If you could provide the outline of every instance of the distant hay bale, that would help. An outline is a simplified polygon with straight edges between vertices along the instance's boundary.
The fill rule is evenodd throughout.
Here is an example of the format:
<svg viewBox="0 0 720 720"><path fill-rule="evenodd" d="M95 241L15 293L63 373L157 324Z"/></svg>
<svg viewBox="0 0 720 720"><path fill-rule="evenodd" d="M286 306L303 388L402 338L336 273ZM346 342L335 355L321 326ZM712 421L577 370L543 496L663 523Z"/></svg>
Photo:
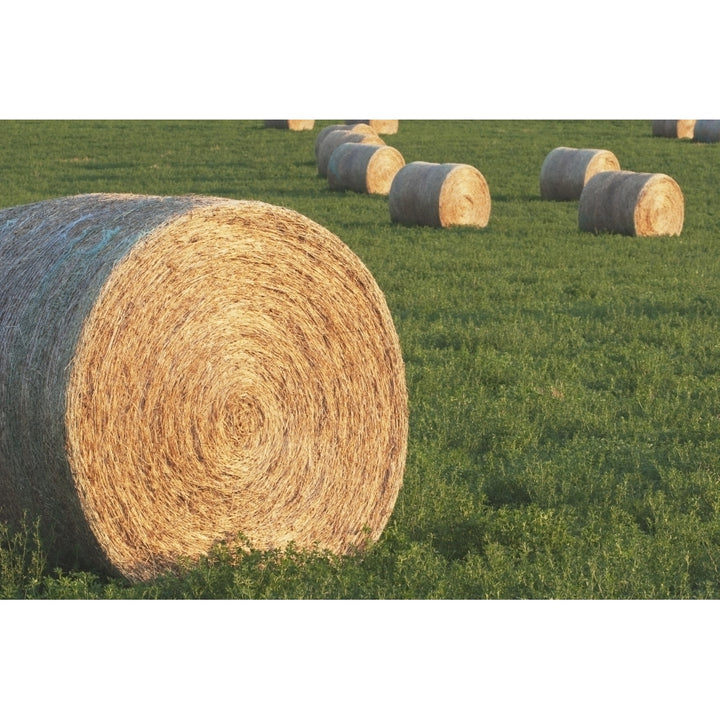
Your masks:
<svg viewBox="0 0 720 720"><path fill-rule="evenodd" d="M366 144L354 142L340 144L333 152L328 161L327 176L330 188L336 190L351 190L361 193L387 195L395 175L406 164L403 156L396 148L386 145Z"/></svg>
<svg viewBox="0 0 720 720"><path fill-rule="evenodd" d="M315 547L343 554L378 538L392 512L404 471L408 427L406 384L398 338L383 295L367 268L333 233L294 211L258 202L196 196L170 197L94 194L49 200L0 211L0 519L15 524L25 511L41 517L54 557L142 581L174 568L181 557L198 558L219 541L234 541L240 532L256 548Z"/></svg>
<svg viewBox="0 0 720 720"><path fill-rule="evenodd" d="M542 199L549 200L578 200L582 190L587 181L595 174L602 171L619 170L620 165L615 155L608 150L596 149L580 149L565 147L556 147L545 158L540 170L540 191Z"/></svg>
<svg viewBox="0 0 720 720"><path fill-rule="evenodd" d="M669 138L687 138L692 139L696 122L695 120L653 120L651 127L653 136Z"/></svg>
<svg viewBox="0 0 720 720"><path fill-rule="evenodd" d="M348 125L365 124L373 128L374 131L379 134L397 134L399 127L399 120L347 120L344 122Z"/></svg>
<svg viewBox="0 0 720 720"><path fill-rule="evenodd" d="M324 137L317 147L316 154L316 164L319 177L327 177L327 169L330 157L336 148L342 144L351 142L368 144L381 145L385 144L381 138L375 134L361 133L341 129L339 130L333 130L324 136Z"/></svg>
<svg viewBox="0 0 720 720"><path fill-rule="evenodd" d="M286 129L293 131L304 131L313 129L315 121L313 120L264 120L265 128Z"/></svg>
<svg viewBox="0 0 720 720"><path fill-rule="evenodd" d="M351 132L370 135L379 137L375 131L368 125L364 124L358 124L353 126L349 126L342 124L335 124L324 127L320 130L316 136L314 149L315 153L316 165L320 148L326 137L333 131L338 130L345 132ZM382 140L377 144L383 144Z"/></svg>
<svg viewBox="0 0 720 720"><path fill-rule="evenodd" d="M674 179L662 173L641 173L626 171L609 171L596 174L587 183L581 194L578 210L579 228L584 231L595 232L607 232L633 236L649 236L680 235L684 220L684 199L681 189Z"/></svg>
<svg viewBox="0 0 720 720"><path fill-rule="evenodd" d="M398 171L392 183L388 198L391 221L404 224L443 227L462 225L485 227L488 223L491 210L491 198L488 185L483 175L471 165L456 163L439 164L417 161L407 164Z"/></svg>
<svg viewBox="0 0 720 720"><path fill-rule="evenodd" d="M697 120L695 125L694 138L697 142L706 143L713 143L720 142L720 120Z"/></svg>

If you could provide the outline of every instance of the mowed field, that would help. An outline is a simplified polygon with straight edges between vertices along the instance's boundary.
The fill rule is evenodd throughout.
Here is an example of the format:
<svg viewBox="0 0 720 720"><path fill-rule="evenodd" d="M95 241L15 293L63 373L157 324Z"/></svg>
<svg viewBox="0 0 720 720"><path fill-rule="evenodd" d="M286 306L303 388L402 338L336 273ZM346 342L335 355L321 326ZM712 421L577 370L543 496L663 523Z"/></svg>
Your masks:
<svg viewBox="0 0 720 720"><path fill-rule="evenodd" d="M407 161L468 163L483 172L493 203L487 228L428 228L392 224L386 197L331 190L315 167L314 140L320 129L339 120L316 121L312 131L295 132L265 128L262 121L0 121L0 208L91 191L169 195L198 194L263 201L292 208L330 229L362 259L385 294L402 344L409 396L410 426L405 481L381 541L363 555L336 558L324 553L233 551L221 545L208 558L150 583L131 584L81 568L58 570L47 563L31 517L25 529L0 528L0 597L182 598L720 598L720 214L716 182L720 145L651 136L651 119L608 121L401 120L397 134L383 136ZM624 170L667 174L677 181L684 195L685 221L681 236L639 238L579 231L577 201L553 202L540 199L539 170L547 153L557 146L610 149Z"/></svg>

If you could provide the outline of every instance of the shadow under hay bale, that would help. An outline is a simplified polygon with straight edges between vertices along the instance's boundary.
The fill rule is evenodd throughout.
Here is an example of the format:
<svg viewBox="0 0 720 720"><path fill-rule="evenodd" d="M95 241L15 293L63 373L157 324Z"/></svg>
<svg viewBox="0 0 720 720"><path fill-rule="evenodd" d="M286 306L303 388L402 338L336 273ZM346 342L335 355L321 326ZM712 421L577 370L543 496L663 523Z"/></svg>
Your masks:
<svg viewBox="0 0 720 720"><path fill-rule="evenodd" d="M467 164L453 163L440 164L417 161L406 165L397 172L391 186L388 197L390 216L393 222L409 225L419 225L445 227L462 225L484 227L488 224L491 210L491 198L487 182L479 170Z"/></svg>
<svg viewBox="0 0 720 720"><path fill-rule="evenodd" d="M578 208L578 222L580 230L592 232L607 232L633 236L649 236L680 235L684 220L684 199L681 189L674 179L662 173L640 173L628 171L609 171L596 174L588 182L582 192Z"/></svg>
<svg viewBox="0 0 720 720"><path fill-rule="evenodd" d="M356 143L343 143L334 150L328 162L327 177L330 188L336 190L351 190L361 193L387 195L395 175L406 164L403 156L397 149L387 145L380 145Z"/></svg>
<svg viewBox="0 0 720 720"><path fill-rule="evenodd" d="M318 546L340 554L354 550L379 537L393 509L404 471L408 426L406 387L399 341L383 295L366 267L333 233L296 212L259 202L203 197L163 197L93 194L50 200L0 211L0 519L15 523L25 511L42 516L55 558L76 550L83 565L142 581L173 568L179 558L204 555L214 543L243 535L257 548Z"/></svg>
<svg viewBox="0 0 720 720"><path fill-rule="evenodd" d="M651 127L652 135L656 137L691 139L693 138L696 120L653 120Z"/></svg>
<svg viewBox="0 0 720 720"><path fill-rule="evenodd" d="M265 120L264 125L266 128L283 129L294 131L305 131L314 129L315 120Z"/></svg>
<svg viewBox="0 0 720 720"><path fill-rule="evenodd" d="M543 200L578 200L587 181L595 174L602 171L620 170L620 165L616 157L611 151L599 149L580 149L565 147L559 147L552 150L545 158L541 167L540 176L540 193Z"/></svg>
<svg viewBox="0 0 720 720"><path fill-rule="evenodd" d="M698 120L695 125L694 136L694 140L701 143L715 143L720 142L720 120Z"/></svg>

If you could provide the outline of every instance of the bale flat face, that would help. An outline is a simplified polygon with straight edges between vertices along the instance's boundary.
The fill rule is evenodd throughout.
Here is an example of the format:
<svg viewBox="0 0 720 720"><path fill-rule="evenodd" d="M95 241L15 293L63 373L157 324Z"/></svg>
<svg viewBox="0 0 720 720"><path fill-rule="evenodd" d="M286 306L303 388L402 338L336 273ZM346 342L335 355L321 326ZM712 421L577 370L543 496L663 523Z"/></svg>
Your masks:
<svg viewBox="0 0 720 720"><path fill-rule="evenodd" d="M319 177L327 177L327 172L329 160L335 149L344 143L359 143L377 145L385 145L384 141L378 136L374 134L358 133L348 130L341 129L339 130L333 130L324 136L317 148L316 157L316 163Z"/></svg>
<svg viewBox="0 0 720 720"><path fill-rule="evenodd" d="M633 236L680 235L684 219L684 199L680 188L672 178L664 174L638 173L627 171L597 173L583 189L578 208L579 228L584 231L595 232L607 232Z"/></svg>
<svg viewBox="0 0 720 720"><path fill-rule="evenodd" d="M600 149L594 149L559 147L552 150L546 157L541 167L540 178L540 189L541 197L546 200L578 200L585 184L591 177L599 172L620 170L620 164L616 157L611 151Z"/></svg>
<svg viewBox="0 0 720 720"><path fill-rule="evenodd" d="M491 199L488 185L481 173L474 167L463 164L437 164L418 161L406 165L398 171L392 183L388 197L391 220L403 224L442 227L465 225L485 227L489 220L491 209Z"/></svg>
<svg viewBox="0 0 720 720"><path fill-rule="evenodd" d="M387 195L395 175L405 164L402 154L392 146L357 143L344 143L336 148L329 159L327 173L329 186L336 190L351 190L362 193Z"/></svg>
<svg viewBox="0 0 720 720"><path fill-rule="evenodd" d="M693 138L695 122L695 120L652 120L652 132L653 136L671 138Z"/></svg>
<svg viewBox="0 0 720 720"><path fill-rule="evenodd" d="M694 138L697 142L706 143L711 143L720 142L720 120L699 120L695 122Z"/></svg>
<svg viewBox="0 0 720 720"><path fill-rule="evenodd" d="M286 129L293 131L304 131L313 129L315 121L313 120L264 120L265 128Z"/></svg>
<svg viewBox="0 0 720 720"><path fill-rule="evenodd" d="M66 497L62 527L79 528L63 541L93 548L84 555L131 579L147 579L174 566L180 557L199 557L219 540L233 540L240 532L259 548L281 547L291 541L303 549L317 545L341 554L379 537L393 509L404 471L407 436L407 397L398 338L381 291L359 259L332 233L293 211L257 202L202 198L142 198L136 196L85 196L66 200L51 245L60 246L83 218L90 218L82 244L72 243L60 252L76 273L60 272L58 259L34 258L50 282L63 283L50 293L62 355L53 364L59 369L42 386L57 432L40 439L29 421L12 433L25 438L25 451L4 445L2 462L27 471L17 484L34 488L13 505L35 511L34 493ZM27 384L55 350L45 348L26 362ZM57 305L73 276L95 285ZM50 202L24 212L56 217ZM3 471L0 482L7 496L15 493ZM24 242L32 255L33 237ZM22 452L24 460L6 458ZM34 464L27 457L48 459Z"/></svg>

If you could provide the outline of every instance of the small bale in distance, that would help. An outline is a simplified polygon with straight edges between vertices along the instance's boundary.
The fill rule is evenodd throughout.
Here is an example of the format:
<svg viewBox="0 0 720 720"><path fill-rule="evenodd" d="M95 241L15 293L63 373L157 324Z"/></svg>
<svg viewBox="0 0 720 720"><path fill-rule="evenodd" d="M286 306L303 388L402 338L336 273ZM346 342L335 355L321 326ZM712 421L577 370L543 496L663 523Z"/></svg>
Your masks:
<svg viewBox="0 0 720 720"><path fill-rule="evenodd" d="M488 224L491 211L491 199L488 183L480 171L471 165L459 163L433 163L417 161L406 165L397 172L391 186L388 197L390 215L393 222L409 225L421 225L437 227L445 227L462 225L484 227Z"/></svg>
<svg viewBox="0 0 720 720"><path fill-rule="evenodd" d="M265 120L264 124L266 128L283 129L294 131L305 131L314 129L315 120Z"/></svg>
<svg viewBox="0 0 720 720"><path fill-rule="evenodd" d="M653 120L651 125L652 135L656 137L687 139L692 139L694 135L694 128L697 120Z"/></svg>
<svg viewBox="0 0 720 720"><path fill-rule="evenodd" d="M593 175L601 171L620 170L620 165L616 157L611 151L600 149L591 149L559 147L552 150L544 159L540 173L540 191L542 199L563 201L568 200L578 200L584 186Z"/></svg>
<svg viewBox="0 0 720 720"><path fill-rule="evenodd" d="M397 134L399 127L399 120L346 120L346 125L365 124L373 128L374 131L379 134Z"/></svg>
<svg viewBox="0 0 720 720"><path fill-rule="evenodd" d="M330 157L336 148L345 143L358 143L380 145L386 144L377 134L359 133L348 130L332 130L323 138L316 151L316 164L319 176L326 178L328 165Z"/></svg>
<svg viewBox="0 0 720 720"><path fill-rule="evenodd" d="M662 173L642 173L627 171L610 171L599 173L592 177L583 189L578 206L578 222L580 230L597 233L606 232L632 236L672 236L681 234L684 220L684 198L680 187L674 179Z"/></svg>
<svg viewBox="0 0 720 720"><path fill-rule="evenodd" d="M333 152L329 159L327 171L328 184L332 190L350 190L361 193L384 195L388 194L393 180L398 171L406 164L402 155L396 148L386 145L365 144L353 142L340 144Z"/></svg>
<svg viewBox="0 0 720 720"><path fill-rule="evenodd" d="M694 134L694 140L701 143L715 143L720 142L720 120L697 120L696 122Z"/></svg>

